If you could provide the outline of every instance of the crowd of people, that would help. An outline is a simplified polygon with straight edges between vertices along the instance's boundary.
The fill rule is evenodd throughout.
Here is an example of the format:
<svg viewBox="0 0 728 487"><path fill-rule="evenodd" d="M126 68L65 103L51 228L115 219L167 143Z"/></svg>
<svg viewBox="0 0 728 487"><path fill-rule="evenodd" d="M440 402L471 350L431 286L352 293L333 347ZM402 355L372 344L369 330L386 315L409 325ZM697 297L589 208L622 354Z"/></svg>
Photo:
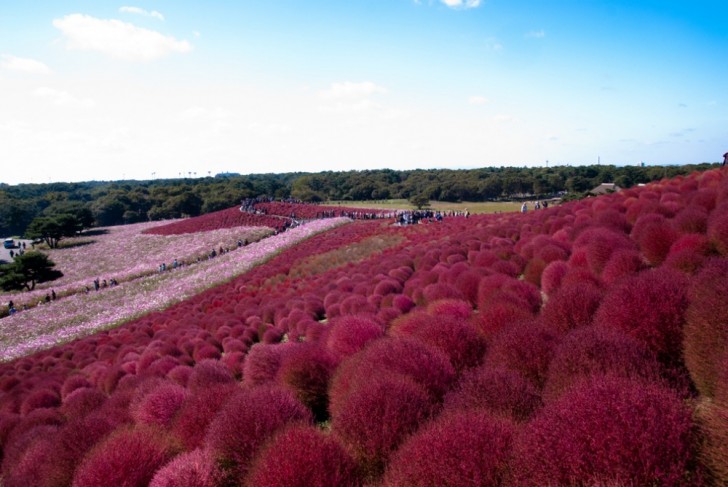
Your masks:
<svg viewBox="0 0 728 487"><path fill-rule="evenodd" d="M543 202L537 201L534 204L534 208L535 210L544 209L548 208L548 202L546 201ZM522 206L521 207L521 212L525 214L528 210L528 202L523 202Z"/></svg>

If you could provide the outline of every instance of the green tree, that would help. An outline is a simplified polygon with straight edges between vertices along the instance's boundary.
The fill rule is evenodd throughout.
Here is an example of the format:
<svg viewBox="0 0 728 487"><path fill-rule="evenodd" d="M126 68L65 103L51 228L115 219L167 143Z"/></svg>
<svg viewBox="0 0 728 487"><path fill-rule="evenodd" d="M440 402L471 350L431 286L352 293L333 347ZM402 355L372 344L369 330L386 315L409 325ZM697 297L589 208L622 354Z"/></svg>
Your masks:
<svg viewBox="0 0 728 487"><path fill-rule="evenodd" d="M423 193L419 193L409 198L409 202L418 209L422 209L430 206L429 198L427 194Z"/></svg>
<svg viewBox="0 0 728 487"><path fill-rule="evenodd" d="M46 242L50 248L57 248L60 240L64 237L68 237L73 236L82 229L81 222L73 215L67 214L63 214L52 217L36 217L30 224L26 230L25 234L27 238L36 239L40 239Z"/></svg>
<svg viewBox="0 0 728 487"><path fill-rule="evenodd" d="M37 251L29 251L14 258L13 262L8 264L0 265L0 288L7 291L12 290L26 289L30 291L34 289L36 284L57 279L63 276L62 272L54 269L55 263L50 260L45 254Z"/></svg>

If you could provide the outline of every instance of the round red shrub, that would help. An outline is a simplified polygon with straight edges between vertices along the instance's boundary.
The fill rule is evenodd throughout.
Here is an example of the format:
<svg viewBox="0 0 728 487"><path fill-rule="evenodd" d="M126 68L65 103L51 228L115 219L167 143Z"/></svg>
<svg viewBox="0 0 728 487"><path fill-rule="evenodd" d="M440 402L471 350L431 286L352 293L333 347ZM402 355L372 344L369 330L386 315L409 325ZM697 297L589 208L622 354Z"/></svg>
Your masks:
<svg viewBox="0 0 728 487"><path fill-rule="evenodd" d="M407 296L402 295L395 296L392 304L395 308L399 310L403 313L409 312L409 311L416 306L413 300Z"/></svg>
<svg viewBox="0 0 728 487"><path fill-rule="evenodd" d="M593 317L601 302L603 295L602 291L595 285L589 282L580 282L566 285L558 289L549 299L543 309L541 315L544 324L559 334L565 333L572 329L591 324Z"/></svg>
<svg viewBox="0 0 728 487"><path fill-rule="evenodd" d="M275 386L260 386L249 389L242 389L232 396L209 425L205 439L205 446L223 469L227 479L242 479L246 475L252 459L262 445L278 430L290 424L302 423L307 424L312 422L311 413L287 391Z"/></svg>
<svg viewBox="0 0 728 487"><path fill-rule="evenodd" d="M699 478L693 476L695 465L695 447L693 443L691 412L672 391L659 386L622 378L599 378L578 386L555 402L548 405L529 423L516 441L513 458L513 469L516 485L590 485L595 479L614 482L627 480L637 485L701 485Z"/></svg>
<svg viewBox="0 0 728 487"><path fill-rule="evenodd" d="M443 299L456 299L461 300L466 298L456 287L442 283L433 283L435 284L430 284L423 289L422 294L424 302L423 304L432 302Z"/></svg>
<svg viewBox="0 0 728 487"><path fill-rule="evenodd" d="M447 356L441 351L410 338L384 338L373 343L359 353L348 358L336 369L329 391L329 408L333 417L351 393L377 376L395 373L408 376L424 387L435 401L439 401L451 386L455 376L455 371Z"/></svg>
<svg viewBox="0 0 728 487"><path fill-rule="evenodd" d="M65 397L61 406L60 410L65 417L69 419L80 419L99 407L103 405L107 398L107 396L97 389L84 387L76 389Z"/></svg>
<svg viewBox="0 0 728 487"><path fill-rule="evenodd" d="M73 482L73 487L95 487L108 485L127 486L137 486L148 485L157 470L164 465L178 453L179 449L170 437L162 430L150 427L121 428L110 435L88 452L76 471Z"/></svg>
<svg viewBox="0 0 728 487"><path fill-rule="evenodd" d="M673 224L677 230L683 233L694 233L705 234L707 230L708 212L702 207L696 205L692 205L686 207L675 216L673 220Z"/></svg>
<svg viewBox="0 0 728 487"><path fill-rule="evenodd" d="M74 374L66 378L61 388L61 398L64 399L68 395L78 388L87 387L91 387L92 385L85 376L78 374Z"/></svg>
<svg viewBox="0 0 728 487"><path fill-rule="evenodd" d="M634 244L625 234L604 228L592 228L582 233L574 242L574 249L578 249L583 248L586 252L586 260L590 270L597 276L601 274L606 264L614 252L620 250L629 250L634 249Z"/></svg>
<svg viewBox="0 0 728 487"><path fill-rule="evenodd" d="M167 373L167 378L184 387L186 387L190 376L192 372L192 367L185 365L179 365L174 368Z"/></svg>
<svg viewBox="0 0 728 487"><path fill-rule="evenodd" d="M426 309L427 313L433 316L437 316L449 318L463 319L467 319L471 317L473 310L472 306L466 301L458 299L442 299L434 302L428 305Z"/></svg>
<svg viewBox="0 0 728 487"><path fill-rule="evenodd" d="M608 375L652 382L659 382L660 368L654 356L643 344L621 332L593 327L587 327L570 332L557 347L549 367L547 380L543 392L544 401L553 401L581 382L590 380L593 376Z"/></svg>
<svg viewBox="0 0 728 487"><path fill-rule="evenodd" d="M223 478L212 457L207 450L197 449L196 450L178 455L173 460L157 471L148 487L217 487L222 484Z"/></svg>
<svg viewBox="0 0 728 487"><path fill-rule="evenodd" d="M164 384L147 394L138 402L134 406L132 413L133 417L137 423L165 427L169 426L178 411L184 402L188 394L186 389L176 384Z"/></svg>
<svg viewBox="0 0 728 487"><path fill-rule="evenodd" d="M290 344L267 344L259 343L251 347L245 359L243 367L243 381L246 385L251 386L274 382L281 360L289 345Z"/></svg>
<svg viewBox="0 0 728 487"><path fill-rule="evenodd" d="M496 417L503 417L519 421L526 421L541 405L541 398L535 387L517 372L502 368L492 368L485 365L465 372L455 388L445 396L443 411L448 412L472 409L481 409Z"/></svg>
<svg viewBox="0 0 728 487"><path fill-rule="evenodd" d="M32 443L31 447L23 455L22 460L13 466L12 475L5 478L5 483L8 487L16 485L23 486L52 486L57 487L71 485L75 469L88 450L113 430L115 426L112 421L97 413L76 421L69 422L55 433Z"/></svg>
<svg viewBox="0 0 728 487"><path fill-rule="evenodd" d="M332 320L326 342L326 348L338 358L344 358L355 353L363 348L370 342L384 336L384 329L380 322L373 316L365 315L354 315L350 316L343 316Z"/></svg>
<svg viewBox="0 0 728 487"><path fill-rule="evenodd" d="M514 426L507 420L493 418L481 411L471 410L444 416L424 427L408 438L393 456L386 470L382 484L387 487L424 487L428 486L459 487L464 485L483 486L494 486L505 485L509 475L509 458L511 454L515 432Z"/></svg>
<svg viewBox="0 0 728 487"><path fill-rule="evenodd" d="M667 256L672 245L676 241L679 236L678 232L674 230L666 220L649 223L640 230L639 235L638 244L642 253L649 263L654 266L658 266L662 264Z"/></svg>
<svg viewBox="0 0 728 487"><path fill-rule="evenodd" d="M332 419L332 432L351 452L361 467L366 477L375 478L381 475L390 455L408 435L412 434L432 414L433 404L430 394L421 386L408 377L393 372L373 377L353 390Z"/></svg>
<svg viewBox="0 0 728 487"><path fill-rule="evenodd" d="M277 383L294 394L297 399L304 405L309 408L317 421L327 420L328 414L328 387L330 378L337 364L336 359L325 349L317 344L311 343L300 343L290 350L283 359L277 374Z"/></svg>
<svg viewBox="0 0 728 487"><path fill-rule="evenodd" d="M706 468L709 481L709 485L728 485L728 403L721 404L710 401L702 401L696 409L696 420L700 429L702 440L700 451L700 456L702 463Z"/></svg>
<svg viewBox="0 0 728 487"><path fill-rule="evenodd" d="M278 487L282 486L301 487L354 487L360 485L356 465L353 459L333 437L312 426L300 425L286 428L275 435L256 457L244 485L252 487Z"/></svg>
<svg viewBox="0 0 728 487"><path fill-rule="evenodd" d="M172 432L180 439L186 450L192 450L201 446L209 425L222 407L226 404L228 400L239 388L233 384L216 384L205 388L201 388L188 396L180 408L171 425Z"/></svg>
<svg viewBox="0 0 728 487"><path fill-rule="evenodd" d="M617 251L612 255L603 270L601 277L604 282L610 286L622 278L636 273L646 267L642 257L636 250L628 250L626 249Z"/></svg>
<svg viewBox="0 0 728 487"><path fill-rule="evenodd" d="M465 370L480 364L486 349L485 339L478 333L474 326L468 323L465 319L442 314L433 316L431 320L425 322L409 335L428 345L438 349L445 353L448 357L457 374L459 374Z"/></svg>
<svg viewBox="0 0 728 487"><path fill-rule="evenodd" d="M506 368L517 372L530 381L540 390L543 386L546 378L548 367L558 340L557 335L538 322L530 322L507 328L494 337L486 353L484 364L492 368Z"/></svg>
<svg viewBox="0 0 728 487"><path fill-rule="evenodd" d="M712 212L708 221L707 234L717 251L724 256L728 256L728 203L723 203Z"/></svg>
<svg viewBox="0 0 728 487"><path fill-rule="evenodd" d="M474 317L474 322L481 334L489 341L503 330L514 327L520 326L521 323L529 321L533 319L533 313L519 305L511 302L504 298L503 301L489 304L487 308L480 310L480 313Z"/></svg>
<svg viewBox="0 0 728 487"><path fill-rule="evenodd" d="M697 388L703 396L714 397L724 363L721 359L728 346L728 304L726 300L726 289L728 289L728 259L718 258L709 261L696 277L689 290L689 306L686 313L686 317L684 345L685 363Z"/></svg>
<svg viewBox="0 0 728 487"><path fill-rule="evenodd" d="M54 436L59 431L59 424L40 424L25 428L21 421L10 433L4 445L2 445L2 473L4 477L13 471L20 462L25 454L33 445L44 442L50 437Z"/></svg>
<svg viewBox="0 0 728 487"><path fill-rule="evenodd" d="M37 487L53 487L63 485L58 483L55 473L49 467L47 461L49 457L53 455L54 445L50 435L49 437L39 438L28 446L9 471L3 472L3 485L10 487L32 486Z"/></svg>
<svg viewBox="0 0 728 487"><path fill-rule="evenodd" d="M625 278L612 287L603 300L594 318L594 322L597 326L614 329L627 333L645 344L655 353L662 362L668 365L677 365L682 363L682 350L684 315L688 304L687 293L688 281L684 274L668 268L660 268L642 272Z"/></svg>
<svg viewBox="0 0 728 487"><path fill-rule="evenodd" d="M60 395L55 390L49 389L40 389L40 390L30 393L22 403L20 411L23 416L36 409L43 408L54 408L59 406L61 402L60 399Z"/></svg>
<svg viewBox="0 0 728 487"><path fill-rule="evenodd" d="M569 266L566 262L560 261L553 261L545 267L541 275L541 290L548 295L551 295L560 285L562 280L569 270Z"/></svg>
<svg viewBox="0 0 728 487"><path fill-rule="evenodd" d="M187 388L194 392L202 388L206 388L218 384L227 384L234 383L235 379L231 371L222 363L218 360L206 359L195 364L190 373L187 383Z"/></svg>

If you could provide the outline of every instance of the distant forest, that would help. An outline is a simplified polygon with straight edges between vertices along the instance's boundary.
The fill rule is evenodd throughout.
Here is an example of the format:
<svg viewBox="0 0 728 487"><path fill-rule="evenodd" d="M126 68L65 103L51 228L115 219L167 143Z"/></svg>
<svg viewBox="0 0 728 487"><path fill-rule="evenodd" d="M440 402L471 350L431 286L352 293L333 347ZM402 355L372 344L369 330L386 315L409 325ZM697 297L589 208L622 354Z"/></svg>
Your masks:
<svg viewBox="0 0 728 487"><path fill-rule="evenodd" d="M0 185L0 236L21 235L35 218L71 214L85 222L83 226L105 226L198 215L231 207L245 198L267 195L277 198L295 198L303 201L411 199L416 196L425 196L432 200L452 202L465 201L487 201L525 197L544 198L566 191L572 197L579 197L602 182L613 182L624 188L638 184L712 168L715 164L672 166L568 166L521 168L504 167L463 170L432 169L428 170L376 170L310 173L263 174L248 175L222 174L206 178L133 181Z"/></svg>

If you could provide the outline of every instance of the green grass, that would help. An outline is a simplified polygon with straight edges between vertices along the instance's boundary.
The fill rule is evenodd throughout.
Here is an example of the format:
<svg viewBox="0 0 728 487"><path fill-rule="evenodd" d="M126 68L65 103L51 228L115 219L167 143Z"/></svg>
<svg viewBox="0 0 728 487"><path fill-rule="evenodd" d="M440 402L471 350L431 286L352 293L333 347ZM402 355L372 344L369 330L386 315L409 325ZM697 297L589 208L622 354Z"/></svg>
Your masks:
<svg viewBox="0 0 728 487"><path fill-rule="evenodd" d="M463 211L466 209L472 214L520 211L521 202L465 202L457 203L434 201L430 201L430 208L434 210L444 211L449 210L458 210ZM411 210L416 208L405 199L390 199L388 200L362 201L328 201L322 204L333 206L344 206L362 208L380 209Z"/></svg>

